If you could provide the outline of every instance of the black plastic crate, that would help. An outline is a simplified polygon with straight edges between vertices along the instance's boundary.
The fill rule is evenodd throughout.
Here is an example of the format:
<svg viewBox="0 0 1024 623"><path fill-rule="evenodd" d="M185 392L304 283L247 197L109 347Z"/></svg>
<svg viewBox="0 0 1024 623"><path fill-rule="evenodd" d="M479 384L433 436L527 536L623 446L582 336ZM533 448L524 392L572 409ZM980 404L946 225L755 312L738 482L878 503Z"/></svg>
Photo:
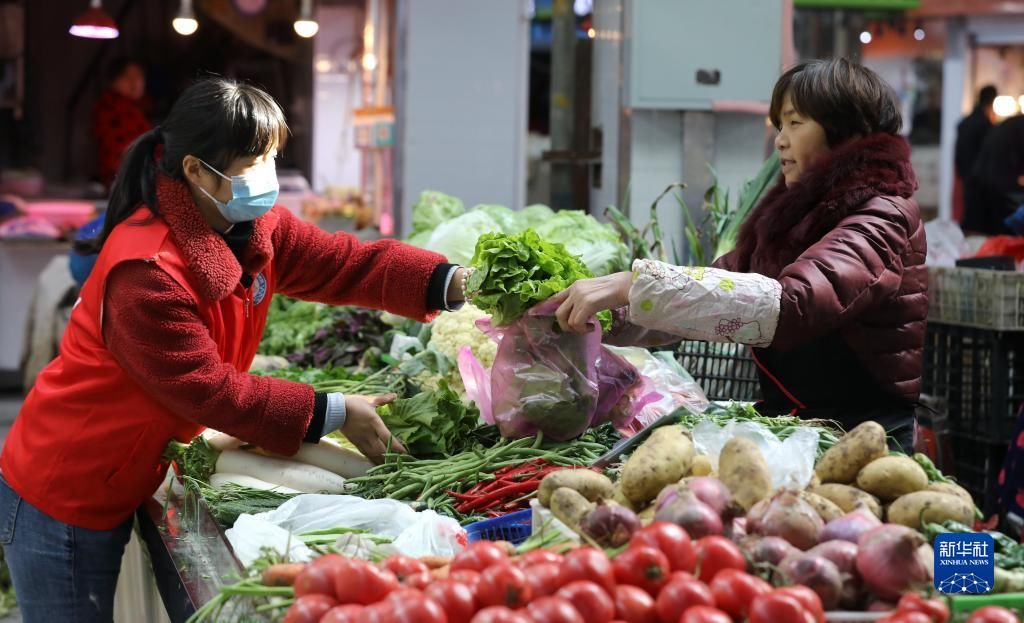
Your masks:
<svg viewBox="0 0 1024 623"><path fill-rule="evenodd" d="M1003 465L1008 448L1008 441L994 442L981 440L960 434L954 434L952 441L952 451L954 459L953 472L958 484L967 490L974 498L977 505L987 517L997 512L999 491L998 476Z"/></svg>
<svg viewBox="0 0 1024 623"><path fill-rule="evenodd" d="M1019 408L1024 400L1024 333L983 329L930 322L927 328L924 352L923 393L943 399L946 405L951 433L955 435L964 433L975 438L991 442L1005 442L1013 432Z"/></svg>
<svg viewBox="0 0 1024 623"><path fill-rule="evenodd" d="M761 399L761 394L756 365L749 347L740 344L687 341L680 344L677 351L677 357L680 363L701 386L709 400L722 400L755 401Z"/></svg>

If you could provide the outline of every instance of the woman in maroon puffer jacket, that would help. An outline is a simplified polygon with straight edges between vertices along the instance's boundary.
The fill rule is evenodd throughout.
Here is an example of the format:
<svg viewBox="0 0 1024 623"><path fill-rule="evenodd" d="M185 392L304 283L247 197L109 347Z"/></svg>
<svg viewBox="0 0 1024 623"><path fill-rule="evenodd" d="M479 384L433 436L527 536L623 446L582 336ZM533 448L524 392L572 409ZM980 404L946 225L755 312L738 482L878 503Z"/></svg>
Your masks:
<svg viewBox="0 0 1024 623"><path fill-rule="evenodd" d="M760 410L769 414L796 412L802 416L835 419L848 429L867 419L881 422L908 451L912 443L914 407L919 395L927 302L926 241L918 207L912 196L917 186L906 142L898 136L901 120L895 94L876 74L843 58L802 64L786 72L775 85L770 116L779 133L775 142L782 164L782 179L759 204L741 230L736 250L718 260L712 268L679 267L648 260L635 261L633 271L580 282L560 295L559 320L566 329L579 330L596 310L628 308L629 325L621 327L615 341L651 344L682 338L750 344L758 364L764 400Z"/></svg>

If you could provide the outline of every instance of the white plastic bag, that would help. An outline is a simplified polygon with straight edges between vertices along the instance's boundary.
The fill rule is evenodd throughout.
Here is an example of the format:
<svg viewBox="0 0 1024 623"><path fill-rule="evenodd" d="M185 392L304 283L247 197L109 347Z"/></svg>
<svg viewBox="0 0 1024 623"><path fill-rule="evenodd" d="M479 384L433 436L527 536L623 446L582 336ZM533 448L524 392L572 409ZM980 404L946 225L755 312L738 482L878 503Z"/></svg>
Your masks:
<svg viewBox="0 0 1024 623"><path fill-rule="evenodd" d="M408 556L423 556L427 555L450 556L462 550L467 542L465 532L454 519L441 516L432 511L417 512L405 504L391 499L368 500L354 496L313 494L303 494L290 499L275 510L255 515L242 514L226 535L240 562L246 567L261 556L260 548L269 547L280 553L288 552L291 559L299 561L309 560L313 553L301 543L298 535L314 531L340 527L363 530L379 536L392 538L394 549ZM359 552L367 546L358 539L350 539L344 544Z"/></svg>
<svg viewBox="0 0 1024 623"><path fill-rule="evenodd" d="M957 259L970 256L970 250L964 235L959 225L952 220L944 219L937 219L925 223L925 230L928 243L926 265L931 266L954 267Z"/></svg>
<svg viewBox="0 0 1024 623"><path fill-rule="evenodd" d="M718 470L718 460L721 450L728 441L734 437L745 438L755 443L764 456L772 476L773 488L786 488L802 490L810 483L813 473L819 438L818 430L808 427L800 427L784 441L780 441L768 428L759 423L730 421L723 428L710 421L703 421L693 428L693 436L696 452L710 457L714 470Z"/></svg>

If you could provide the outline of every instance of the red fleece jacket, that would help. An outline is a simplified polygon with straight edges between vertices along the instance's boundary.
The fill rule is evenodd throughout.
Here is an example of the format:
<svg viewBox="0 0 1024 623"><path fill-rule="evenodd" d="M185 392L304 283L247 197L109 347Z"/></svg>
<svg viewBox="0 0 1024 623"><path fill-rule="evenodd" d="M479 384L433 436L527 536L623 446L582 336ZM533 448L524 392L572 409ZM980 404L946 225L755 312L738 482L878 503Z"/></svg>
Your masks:
<svg viewBox="0 0 1024 623"><path fill-rule="evenodd" d="M261 431L279 429L259 425L268 418L295 428L293 439L300 439L313 417L313 390L307 385L242 373L223 363L190 295L153 262L123 262L110 272L106 288L103 330L108 349L126 372L166 407L186 417L196 417L201 423L265 447L278 447L282 439L262 439ZM355 305L380 309L424 320L431 314L426 307L428 282L433 271L445 258L392 240L362 244L350 234L329 234L279 208L280 219L272 234L272 246L279 293L339 305Z"/></svg>

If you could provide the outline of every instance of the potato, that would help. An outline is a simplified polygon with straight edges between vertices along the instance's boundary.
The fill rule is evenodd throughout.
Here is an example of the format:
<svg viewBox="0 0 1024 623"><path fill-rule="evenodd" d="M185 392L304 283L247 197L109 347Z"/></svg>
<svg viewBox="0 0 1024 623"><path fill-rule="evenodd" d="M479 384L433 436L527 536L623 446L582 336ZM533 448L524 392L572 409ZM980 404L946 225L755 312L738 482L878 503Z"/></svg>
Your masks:
<svg viewBox="0 0 1024 623"><path fill-rule="evenodd" d="M822 520L826 523L844 515L843 510L830 500L820 495L806 491L802 491L799 496L810 504L820 516Z"/></svg>
<svg viewBox="0 0 1024 623"><path fill-rule="evenodd" d="M706 476L712 473L712 464L710 458L705 455L697 455L694 459L691 467L690 474L693 476Z"/></svg>
<svg viewBox="0 0 1024 623"><path fill-rule="evenodd" d="M834 446L826 451L815 467L815 471L823 483L834 483L849 484L854 482L859 472L871 462L888 454L885 429L879 424L871 420L859 425L849 432Z"/></svg>
<svg viewBox="0 0 1024 623"><path fill-rule="evenodd" d="M637 515L640 521L642 526L647 526L654 522L656 511L656 505L651 504Z"/></svg>
<svg viewBox="0 0 1024 623"><path fill-rule="evenodd" d="M858 488L877 497L886 502L894 500L904 495L925 489L928 485L928 478L923 468L911 458L903 456L886 456L873 461L860 470L856 480Z"/></svg>
<svg viewBox="0 0 1024 623"><path fill-rule="evenodd" d="M809 492L816 494L829 500L841 509L843 513L848 513L861 506L866 506L873 514L882 519L882 508L877 498L852 486L832 483L815 486L808 489Z"/></svg>
<svg viewBox="0 0 1024 623"><path fill-rule="evenodd" d="M927 491L932 491L949 494L959 497L967 503L973 506L975 505L974 499L968 491L954 483L946 483L936 482L928 485L925 489Z"/></svg>
<svg viewBox="0 0 1024 623"><path fill-rule="evenodd" d="M888 507L888 521L915 529L921 529L922 522L935 523L942 523L949 520L956 521L968 525L972 525L974 517L974 504L969 504L955 495L931 491L918 491L900 497Z"/></svg>
<svg viewBox="0 0 1024 623"><path fill-rule="evenodd" d="M550 509L553 515L567 526L576 531L580 531L580 525L585 516L596 508L596 504L588 500L581 494L575 490L568 487L560 487L554 491L550 499Z"/></svg>
<svg viewBox="0 0 1024 623"><path fill-rule="evenodd" d="M565 469L550 473L542 479L538 492L539 502L544 506L549 506L551 497L555 490L562 487L567 487L579 493L589 501L595 502L613 496L613 484L606 476L586 469Z"/></svg>
<svg viewBox="0 0 1024 623"><path fill-rule="evenodd" d="M637 511L637 509L630 500L623 495L620 484L615 484L613 489L612 496L606 501L617 504L635 512Z"/></svg>
<svg viewBox="0 0 1024 623"><path fill-rule="evenodd" d="M771 475L763 454L752 441L735 436L723 446L719 458L719 478L732 493L734 501L742 507L744 511L749 511L752 506L769 495L772 489Z"/></svg>
<svg viewBox="0 0 1024 623"><path fill-rule="evenodd" d="M689 472L694 457L694 448L688 432L679 425L661 427L653 431L648 439L642 443L627 461L622 470L620 478L621 489L625 497L637 505L644 505L655 498L666 485L676 483Z"/></svg>
<svg viewBox="0 0 1024 623"><path fill-rule="evenodd" d="M995 593L1014 593L1024 591L1024 570L1017 569L1013 570L1005 570L997 566L994 571L994 585L993 589Z"/></svg>

